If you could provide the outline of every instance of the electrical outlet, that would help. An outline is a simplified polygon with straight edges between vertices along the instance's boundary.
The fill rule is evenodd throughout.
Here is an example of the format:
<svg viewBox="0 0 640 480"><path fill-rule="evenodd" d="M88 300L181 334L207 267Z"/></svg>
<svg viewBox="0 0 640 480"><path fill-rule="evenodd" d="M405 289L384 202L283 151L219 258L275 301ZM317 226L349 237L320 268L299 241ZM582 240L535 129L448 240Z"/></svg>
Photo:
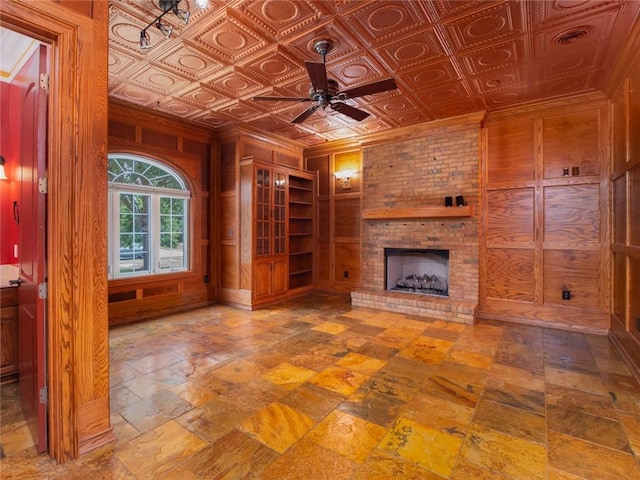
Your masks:
<svg viewBox="0 0 640 480"><path fill-rule="evenodd" d="M640 317L638 318L636 318L636 330L640 331Z"/></svg>
<svg viewBox="0 0 640 480"><path fill-rule="evenodd" d="M571 296L571 292L568 290L562 290L562 299L565 300L570 300Z"/></svg>
<svg viewBox="0 0 640 480"><path fill-rule="evenodd" d="M209 282L209 278L208 275L204 275L203 277L203 281L204 283L208 283Z"/></svg>
<svg viewBox="0 0 640 480"><path fill-rule="evenodd" d="M345 270L343 273L343 278L345 278L345 279L349 277L349 272Z"/></svg>

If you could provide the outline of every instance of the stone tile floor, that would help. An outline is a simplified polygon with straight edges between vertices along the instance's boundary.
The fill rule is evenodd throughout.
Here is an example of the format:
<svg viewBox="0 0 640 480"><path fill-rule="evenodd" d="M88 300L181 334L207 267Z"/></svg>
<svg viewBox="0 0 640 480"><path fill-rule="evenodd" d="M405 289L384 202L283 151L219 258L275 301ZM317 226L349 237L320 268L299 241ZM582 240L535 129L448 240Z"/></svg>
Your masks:
<svg viewBox="0 0 640 480"><path fill-rule="evenodd" d="M640 479L640 388L606 337L483 320L474 327L351 306L347 297L316 294L252 313L226 306L214 306L110 330L111 416L117 442L66 464L58 465L45 455L37 455L16 401L17 385L3 386L1 444L6 456L0 462L2 479L16 478L321 480L460 479L483 480Z"/></svg>

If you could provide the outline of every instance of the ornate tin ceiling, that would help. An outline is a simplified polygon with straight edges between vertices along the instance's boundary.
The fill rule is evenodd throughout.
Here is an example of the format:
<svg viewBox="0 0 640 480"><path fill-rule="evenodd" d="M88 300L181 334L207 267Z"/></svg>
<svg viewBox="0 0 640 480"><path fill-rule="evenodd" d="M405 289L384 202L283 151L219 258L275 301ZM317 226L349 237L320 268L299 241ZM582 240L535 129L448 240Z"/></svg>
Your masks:
<svg viewBox="0 0 640 480"><path fill-rule="evenodd" d="M148 29L152 48L140 49L140 31L162 12L157 0L119 0L110 4L109 95L113 98L152 109L214 129L241 122L311 145L328 140L335 140L482 110L490 110L528 101L602 89L635 19L640 1L541 0L519 1L463 0L292 1L272 0L210 0L206 9L198 9L194 0L182 0L179 8L191 10L191 18L187 26L172 12L162 18L174 28L168 39L154 25ZM313 47L318 40L329 38L336 44L326 58L328 76L336 80L342 90L392 77L399 87L395 90L351 99L346 103L372 114L360 123L329 109L316 112L302 124L289 123L310 105L306 103L253 101L253 96L308 96L310 83L304 61L323 62Z"/></svg>

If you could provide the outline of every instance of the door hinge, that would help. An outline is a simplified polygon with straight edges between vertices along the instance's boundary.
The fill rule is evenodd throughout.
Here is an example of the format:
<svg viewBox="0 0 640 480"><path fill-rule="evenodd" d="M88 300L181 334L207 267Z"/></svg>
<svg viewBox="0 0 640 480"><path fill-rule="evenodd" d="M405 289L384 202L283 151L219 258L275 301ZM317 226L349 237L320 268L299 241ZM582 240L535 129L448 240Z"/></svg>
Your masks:
<svg viewBox="0 0 640 480"><path fill-rule="evenodd" d="M46 404L48 401L48 390L47 386L44 386L40 388L39 393L39 402L42 404Z"/></svg>
<svg viewBox="0 0 640 480"><path fill-rule="evenodd" d="M44 282L38 285L38 298L41 299L46 299L47 297L48 291L47 284L48 283Z"/></svg>
<svg viewBox="0 0 640 480"><path fill-rule="evenodd" d="M38 192L44 194L48 193L48 184L47 177L40 177L38 180Z"/></svg>
<svg viewBox="0 0 640 480"><path fill-rule="evenodd" d="M41 73L40 76L40 87L45 90L47 91L49 90L50 82L50 75L47 73Z"/></svg>

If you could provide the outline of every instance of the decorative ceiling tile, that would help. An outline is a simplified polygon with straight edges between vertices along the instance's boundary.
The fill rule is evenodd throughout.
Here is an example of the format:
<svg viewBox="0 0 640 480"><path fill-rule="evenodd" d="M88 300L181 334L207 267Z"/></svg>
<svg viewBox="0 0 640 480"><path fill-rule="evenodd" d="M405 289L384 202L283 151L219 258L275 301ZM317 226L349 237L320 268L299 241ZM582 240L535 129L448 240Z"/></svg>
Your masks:
<svg viewBox="0 0 640 480"><path fill-rule="evenodd" d="M396 71L401 71L422 65L429 62L446 56L444 49L432 27L427 27L425 30L379 48L380 55L385 61L390 68Z"/></svg>
<svg viewBox="0 0 640 480"><path fill-rule="evenodd" d="M440 84L459 80L460 78L454 65L453 65L449 59L429 64L424 64L415 68L410 71L403 72L395 76L411 91L418 91Z"/></svg>
<svg viewBox="0 0 640 480"><path fill-rule="evenodd" d="M371 113L376 112L376 118L394 118L406 111L415 111L420 107L410 96L403 95L398 92L390 92L383 97L373 99L368 107L362 107Z"/></svg>
<svg viewBox="0 0 640 480"><path fill-rule="evenodd" d="M482 98L485 104L485 109L493 109L500 108L531 100L530 92L530 88L523 86L521 87L515 86L508 88L496 89L495 91L487 92Z"/></svg>
<svg viewBox="0 0 640 480"><path fill-rule="evenodd" d="M550 96L565 95L572 92L582 92L590 90L588 85L592 82L593 74L586 75L583 73L570 76L565 76L565 77L544 82L540 86L540 90L543 95Z"/></svg>
<svg viewBox="0 0 640 480"><path fill-rule="evenodd" d="M169 95L189 84L189 80L174 73L153 65L147 65L129 78L129 81L142 87L164 95Z"/></svg>
<svg viewBox="0 0 640 480"><path fill-rule="evenodd" d="M204 78L222 69L224 65L212 57L192 46L182 43L178 43L170 47L153 61L162 67L173 71L183 76L189 77L193 80Z"/></svg>
<svg viewBox="0 0 640 480"><path fill-rule="evenodd" d="M205 111L198 115L190 118L190 120L202 125L212 128L216 129L224 127L233 124L234 120L224 115L219 112L213 111Z"/></svg>
<svg viewBox="0 0 640 480"><path fill-rule="evenodd" d="M256 58L252 58L249 62L241 64L242 68L259 78L267 85L274 85L295 77L306 71L300 65L299 61L290 54L283 48L277 45L266 49L264 54Z"/></svg>
<svg viewBox="0 0 640 480"><path fill-rule="evenodd" d="M208 85L213 88L232 98L239 98L245 96L254 94L266 85L258 82L249 74L241 71L237 68L233 67L222 72L215 78L203 81Z"/></svg>
<svg viewBox="0 0 640 480"><path fill-rule="evenodd" d="M473 113L481 110L473 99L456 99L449 102L445 102L438 104L433 104L429 106L431 110L436 118L444 118Z"/></svg>
<svg viewBox="0 0 640 480"><path fill-rule="evenodd" d="M525 3L513 1L499 4L444 23L444 27L452 40L452 45L455 53L460 50L466 50L492 44L513 36L519 36L524 33L523 16L523 10Z"/></svg>
<svg viewBox="0 0 640 480"><path fill-rule="evenodd" d="M403 126L401 122L392 122L378 118L371 120L352 126L351 130L356 132L361 135L376 133L387 130L391 128Z"/></svg>
<svg viewBox="0 0 640 480"><path fill-rule="evenodd" d="M363 84L372 82L383 77L390 77L372 57L370 54L364 54L357 55L344 59L339 62L335 62L328 66L328 76L334 79L338 82L340 91L348 88Z"/></svg>
<svg viewBox="0 0 640 480"><path fill-rule="evenodd" d="M282 92L288 92L283 94L286 96L309 97L309 94L311 85L310 80L306 71L305 71L295 78L288 82L282 83Z"/></svg>
<svg viewBox="0 0 640 480"><path fill-rule="evenodd" d="M242 22L232 13L231 9L227 9L210 21L208 17L204 17L203 24L199 30L192 35L192 40L197 43L200 47L211 51L213 55L227 62L236 62L247 58L269 45L266 38Z"/></svg>
<svg viewBox="0 0 640 480"><path fill-rule="evenodd" d="M172 99L170 98L161 100L157 103L155 109L159 111L184 118L189 118L193 116L197 116L201 111L201 109L182 101L179 99Z"/></svg>
<svg viewBox="0 0 640 480"><path fill-rule="evenodd" d="M343 16L345 23L353 27L362 37L366 43L374 46L391 41L397 37L403 36L428 23L424 10L420 8L419 2L397 0L393 1L365 2L360 3L361 7Z"/></svg>
<svg viewBox="0 0 640 480"><path fill-rule="evenodd" d="M524 79L527 78L526 72L530 67L522 66L500 71L493 71L472 78L471 84L474 88L477 94L481 95L506 89L511 88L518 85L522 86L526 85Z"/></svg>
<svg viewBox="0 0 640 480"><path fill-rule="evenodd" d="M112 75L116 79L125 76L128 71L138 69L141 65L140 59L116 48L114 47L109 49L108 56L108 67L109 75Z"/></svg>
<svg viewBox="0 0 640 480"><path fill-rule="evenodd" d="M639 1L491 0L361 0L210 0L207 9L198 9L192 0L182 0L192 13L187 26L171 12L164 17L174 30L168 39L153 25L148 30L152 48L140 50L140 33L161 11L157 0L120 0L109 2L109 95L122 101L161 111L215 130L241 121L311 145L351 133L355 136L481 110L487 110L563 95L602 90L640 12ZM337 80L342 90L394 77L398 90L351 99L346 103L371 114L360 123L336 112L317 111L301 124L288 123L314 104L310 102L276 101L254 101L255 95L309 98L310 81L304 61L322 62L322 57L313 47L320 40L332 40L333 47L326 56L328 76Z"/></svg>
<svg viewBox="0 0 640 480"><path fill-rule="evenodd" d="M181 91L178 96L179 96L181 100L194 106L202 110L206 110L214 108L222 104L229 103L232 99L201 84L193 84L186 90Z"/></svg>
<svg viewBox="0 0 640 480"><path fill-rule="evenodd" d="M310 27L314 27L315 22L323 15L324 11L320 3L301 1L267 0L249 0L238 5L237 9L252 21L260 26L262 30L279 40L292 35L301 30Z"/></svg>
<svg viewBox="0 0 640 480"><path fill-rule="evenodd" d="M524 63L527 60L525 42L524 38L520 37L508 41L496 44L490 48L486 48L468 53L460 56L461 62L466 68L467 72L471 75L476 75L493 70L498 70Z"/></svg>
<svg viewBox="0 0 640 480"><path fill-rule="evenodd" d="M422 2L422 6L426 9L435 21L440 20L447 21L454 17L459 17L473 11L487 8L491 8L495 5L503 2L505 0L436 0L438 1Z"/></svg>
<svg viewBox="0 0 640 480"><path fill-rule="evenodd" d="M247 122L251 125L261 129L267 131L273 132L284 128L288 126L289 124L285 122L274 116L267 115Z"/></svg>
<svg viewBox="0 0 640 480"><path fill-rule="evenodd" d="M581 73L585 73L596 69L595 59L597 58L597 51L589 50L591 51L577 51L572 54L561 57L555 56L546 61L540 62L541 68L541 77L546 80L561 76L573 75Z"/></svg>
<svg viewBox="0 0 640 480"><path fill-rule="evenodd" d="M230 104L216 108L216 112L224 115L227 117L243 122L248 122L255 118L262 116L265 112L256 106L254 102L239 100L240 101L235 101Z"/></svg>
<svg viewBox="0 0 640 480"><path fill-rule="evenodd" d="M465 85L461 80L457 82L451 82L423 90L420 92L416 92L416 97L425 105L439 104L451 102L456 102L459 100L464 100L471 97L467 91Z"/></svg>
<svg viewBox="0 0 640 480"><path fill-rule="evenodd" d="M131 84L126 82L123 82L114 88L109 90L109 96L124 101L143 106L157 105L158 100L164 96L148 89L143 88L138 85Z"/></svg>

